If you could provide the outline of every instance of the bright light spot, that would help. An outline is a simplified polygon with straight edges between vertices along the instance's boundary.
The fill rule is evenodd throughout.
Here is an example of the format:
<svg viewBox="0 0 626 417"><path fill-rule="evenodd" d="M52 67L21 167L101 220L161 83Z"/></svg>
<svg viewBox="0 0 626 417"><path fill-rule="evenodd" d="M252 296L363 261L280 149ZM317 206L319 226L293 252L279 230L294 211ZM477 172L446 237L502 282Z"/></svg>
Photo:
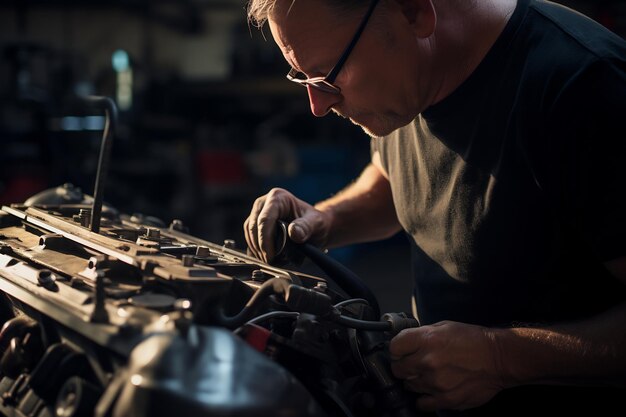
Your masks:
<svg viewBox="0 0 626 417"><path fill-rule="evenodd" d="M83 126L84 130L94 130L98 131L104 129L105 121L105 117L103 116L87 116L83 118Z"/></svg>
<svg viewBox="0 0 626 417"><path fill-rule="evenodd" d="M132 384L136 386L140 386L141 385L143 381L143 377L142 376L138 374L135 374L131 376L130 380Z"/></svg>
<svg viewBox="0 0 626 417"><path fill-rule="evenodd" d="M63 117L61 120L61 129L65 131L78 131L82 129L80 117L68 116L67 117Z"/></svg>
<svg viewBox="0 0 626 417"><path fill-rule="evenodd" d="M60 129L64 131L79 131L84 130L95 131L99 131L104 129L105 121L105 116L88 116L84 117L74 116L65 116L60 119Z"/></svg>
<svg viewBox="0 0 626 417"><path fill-rule="evenodd" d="M123 50L116 50L112 55L112 67L116 72L120 72L128 70L130 66L130 60L127 52Z"/></svg>

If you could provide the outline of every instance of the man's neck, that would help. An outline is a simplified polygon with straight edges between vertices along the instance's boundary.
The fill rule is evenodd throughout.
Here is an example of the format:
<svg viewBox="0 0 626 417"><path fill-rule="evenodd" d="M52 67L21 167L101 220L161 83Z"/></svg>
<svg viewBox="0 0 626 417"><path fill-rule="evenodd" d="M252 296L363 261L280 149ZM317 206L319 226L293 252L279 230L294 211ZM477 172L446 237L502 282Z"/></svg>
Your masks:
<svg viewBox="0 0 626 417"><path fill-rule="evenodd" d="M438 23L434 35L438 51L434 73L442 74L442 78L439 82L440 86L435 97L434 103L438 102L448 96L469 77L485 57L504 29L515 9L518 0L484 0L480 1L466 0L440 0L434 2L438 18ZM464 7L459 7L459 3L464 3Z"/></svg>

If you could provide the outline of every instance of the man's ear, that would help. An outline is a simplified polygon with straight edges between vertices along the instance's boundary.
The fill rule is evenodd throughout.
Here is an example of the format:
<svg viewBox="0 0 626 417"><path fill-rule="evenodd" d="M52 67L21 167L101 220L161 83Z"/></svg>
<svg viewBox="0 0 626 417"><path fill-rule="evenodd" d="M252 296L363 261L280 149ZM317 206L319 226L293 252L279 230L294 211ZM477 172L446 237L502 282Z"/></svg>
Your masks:
<svg viewBox="0 0 626 417"><path fill-rule="evenodd" d="M436 14L432 0L394 0L400 8L404 16L413 28L417 37L420 38L427 38L434 32L436 24Z"/></svg>

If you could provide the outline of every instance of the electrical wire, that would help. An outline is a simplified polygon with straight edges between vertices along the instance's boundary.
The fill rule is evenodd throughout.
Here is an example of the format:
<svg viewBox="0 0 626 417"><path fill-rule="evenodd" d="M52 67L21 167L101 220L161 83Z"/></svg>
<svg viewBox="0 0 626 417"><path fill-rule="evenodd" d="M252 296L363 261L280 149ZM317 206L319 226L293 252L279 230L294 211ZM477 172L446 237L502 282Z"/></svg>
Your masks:
<svg viewBox="0 0 626 417"><path fill-rule="evenodd" d="M339 308L347 306L353 304L359 304L370 305L368 301L366 299L360 298L354 298L352 299L348 299L340 302L334 305L335 308Z"/></svg>
<svg viewBox="0 0 626 417"><path fill-rule="evenodd" d="M248 321L246 324L258 324L261 322L274 318L292 318L297 319L300 314L299 312L277 311L273 311L258 316Z"/></svg>

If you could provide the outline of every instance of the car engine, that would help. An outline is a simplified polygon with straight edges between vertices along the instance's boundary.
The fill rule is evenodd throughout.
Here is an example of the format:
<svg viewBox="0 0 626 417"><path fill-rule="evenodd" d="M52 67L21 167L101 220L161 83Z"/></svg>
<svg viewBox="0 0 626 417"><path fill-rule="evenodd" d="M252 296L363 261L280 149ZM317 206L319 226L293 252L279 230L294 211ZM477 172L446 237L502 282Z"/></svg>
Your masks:
<svg viewBox="0 0 626 417"><path fill-rule="evenodd" d="M277 244L286 260L308 257L327 273L327 279L259 261L234 248L232 240L219 244L193 237L177 219L167 225L154 217L124 214L102 202L101 186L106 177L107 149L105 132L94 197L69 184L41 192L24 202L2 207L0 214L0 315L4 324L0 333L0 415L42 417L98 416L255 416L415 416L414 400L391 374L387 346L392 335L418 322L400 313L380 314L374 295L354 274L312 245L295 245L287 240L283 222ZM113 123L115 109L105 100L107 114Z"/></svg>

